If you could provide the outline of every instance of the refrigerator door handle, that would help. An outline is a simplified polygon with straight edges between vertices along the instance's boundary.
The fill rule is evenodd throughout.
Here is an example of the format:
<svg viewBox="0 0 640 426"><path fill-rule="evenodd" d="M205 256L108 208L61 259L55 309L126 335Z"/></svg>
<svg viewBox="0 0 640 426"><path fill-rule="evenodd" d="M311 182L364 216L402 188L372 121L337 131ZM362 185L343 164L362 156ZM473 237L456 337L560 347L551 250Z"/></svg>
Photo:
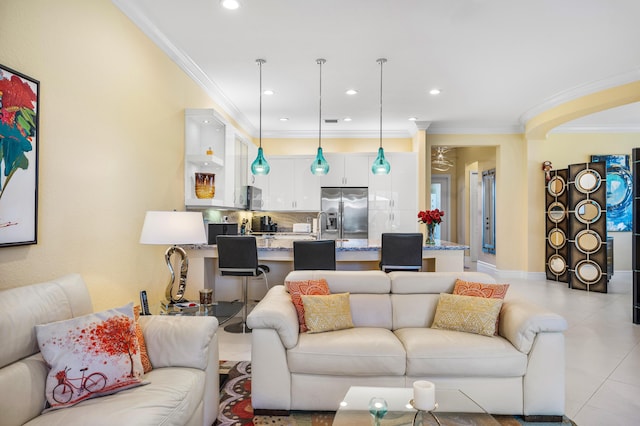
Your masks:
<svg viewBox="0 0 640 426"><path fill-rule="evenodd" d="M338 207L339 212L338 217L338 230L339 232L338 237L339 239L343 239L344 235L343 223L344 209L344 202L339 200Z"/></svg>

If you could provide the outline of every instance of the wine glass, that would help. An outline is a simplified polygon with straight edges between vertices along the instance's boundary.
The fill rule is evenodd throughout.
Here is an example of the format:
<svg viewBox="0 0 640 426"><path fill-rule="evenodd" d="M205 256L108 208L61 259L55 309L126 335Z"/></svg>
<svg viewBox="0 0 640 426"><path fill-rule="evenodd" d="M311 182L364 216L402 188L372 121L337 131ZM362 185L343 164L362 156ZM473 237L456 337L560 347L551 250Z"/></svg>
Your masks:
<svg viewBox="0 0 640 426"><path fill-rule="evenodd" d="M369 413L373 416L374 422L374 426L380 426L380 421L386 414L388 410L387 402L384 398L378 397L373 397L369 402Z"/></svg>

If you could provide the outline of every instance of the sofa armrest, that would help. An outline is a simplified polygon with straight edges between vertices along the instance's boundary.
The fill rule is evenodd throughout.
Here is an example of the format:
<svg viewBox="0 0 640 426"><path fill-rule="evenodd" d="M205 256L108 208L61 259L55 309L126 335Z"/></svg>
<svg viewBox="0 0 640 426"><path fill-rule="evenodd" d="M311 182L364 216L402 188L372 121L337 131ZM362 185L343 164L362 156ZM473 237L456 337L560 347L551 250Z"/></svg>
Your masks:
<svg viewBox="0 0 640 426"><path fill-rule="evenodd" d="M503 304L500 316L500 320L499 329L500 335L506 338L522 353L529 354L537 333L550 332L564 332L567 328L567 322L563 317L539 306L523 300L516 299L512 300L506 300Z"/></svg>
<svg viewBox="0 0 640 426"><path fill-rule="evenodd" d="M297 313L290 296L283 285L278 285L271 288L265 296L255 307L247 317L247 325L252 329L275 329L277 332L284 346L289 349L295 346L298 340L299 328Z"/></svg>
<svg viewBox="0 0 640 426"><path fill-rule="evenodd" d="M213 317L179 316L150 315L152 316L141 316L139 320L142 329L151 363L154 368L169 367L188 367L206 370L209 359L209 351L218 349L210 347L216 344L215 336L218 328L218 319Z"/></svg>

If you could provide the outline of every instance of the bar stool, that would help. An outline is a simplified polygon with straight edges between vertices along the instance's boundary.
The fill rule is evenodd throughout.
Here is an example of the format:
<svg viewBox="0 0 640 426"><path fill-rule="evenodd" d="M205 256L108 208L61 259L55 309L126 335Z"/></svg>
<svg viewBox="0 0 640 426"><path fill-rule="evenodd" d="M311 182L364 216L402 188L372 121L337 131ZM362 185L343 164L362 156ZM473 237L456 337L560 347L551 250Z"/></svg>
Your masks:
<svg viewBox="0 0 640 426"><path fill-rule="evenodd" d="M420 271L422 267L423 234L419 233L382 233L381 259L380 266L381 270L385 272L398 271Z"/></svg>
<svg viewBox="0 0 640 426"><path fill-rule="evenodd" d="M251 332L251 329L246 326L247 313L248 307L248 277L264 276L265 284L269 289L266 273L270 271L267 265L258 265L257 248L256 238L252 236L232 236L218 235L216 239L218 254L218 265L221 275L226 276L237 276L242 277L242 287L243 309L242 322L226 325L223 330L234 333L240 333Z"/></svg>
<svg viewBox="0 0 640 426"><path fill-rule="evenodd" d="M294 265L294 270L336 270L336 259L335 240L319 240L315 241L293 241Z"/></svg>

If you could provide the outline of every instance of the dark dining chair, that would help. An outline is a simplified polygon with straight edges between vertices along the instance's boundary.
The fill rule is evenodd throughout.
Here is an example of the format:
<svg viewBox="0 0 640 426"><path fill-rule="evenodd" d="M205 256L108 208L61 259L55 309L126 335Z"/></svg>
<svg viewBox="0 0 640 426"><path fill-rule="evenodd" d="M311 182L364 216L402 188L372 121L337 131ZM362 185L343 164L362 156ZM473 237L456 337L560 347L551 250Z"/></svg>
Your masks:
<svg viewBox="0 0 640 426"><path fill-rule="evenodd" d="M258 264L257 247L256 238L252 236L234 236L218 235L216 239L218 254L218 268L222 276L235 276L242 277L242 293L243 309L242 322L229 324L223 330L234 333L240 333L251 332L246 323L248 304L248 278L251 277L263 276L268 290L268 283L266 275L269 270L268 266Z"/></svg>
<svg viewBox="0 0 640 426"><path fill-rule="evenodd" d="M294 270L336 270L336 257L335 240L319 240L315 241L293 241L294 263Z"/></svg>
<svg viewBox="0 0 640 426"><path fill-rule="evenodd" d="M422 265L423 235L420 233L383 233L382 236L380 269L385 272L398 271L421 271Z"/></svg>

